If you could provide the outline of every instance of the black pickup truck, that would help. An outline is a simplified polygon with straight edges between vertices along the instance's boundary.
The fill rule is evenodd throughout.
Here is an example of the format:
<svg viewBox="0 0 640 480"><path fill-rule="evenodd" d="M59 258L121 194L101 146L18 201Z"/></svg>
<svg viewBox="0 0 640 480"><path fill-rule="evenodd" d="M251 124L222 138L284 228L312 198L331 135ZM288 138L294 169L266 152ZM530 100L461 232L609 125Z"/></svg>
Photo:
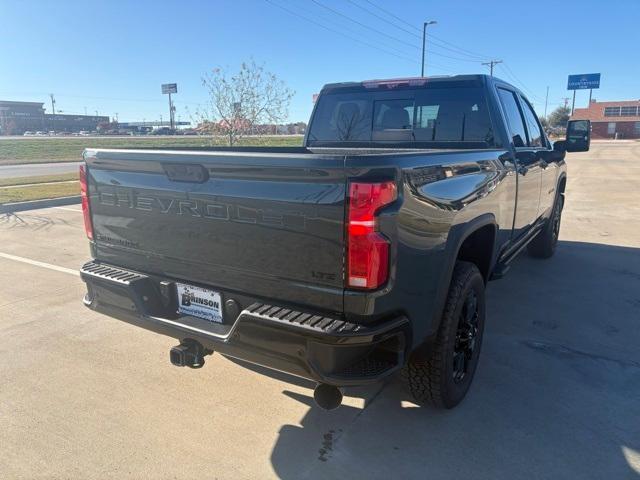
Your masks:
<svg viewBox="0 0 640 480"><path fill-rule="evenodd" d="M326 409L341 404L341 387L377 382L402 369L414 400L451 409L464 398L477 366L485 321L485 286L488 281L503 276L514 257L526 247L533 257L550 258L557 242L566 184L565 152L589 149L590 125L585 121L569 122L567 139L551 145L526 97L512 85L485 75L450 76L326 84L317 100L302 148L86 149L80 172L84 218L93 258L80 269L88 290L83 302L95 311L177 339L180 343L169 351L173 365L201 368L205 356L214 352L317 381L315 400Z"/></svg>

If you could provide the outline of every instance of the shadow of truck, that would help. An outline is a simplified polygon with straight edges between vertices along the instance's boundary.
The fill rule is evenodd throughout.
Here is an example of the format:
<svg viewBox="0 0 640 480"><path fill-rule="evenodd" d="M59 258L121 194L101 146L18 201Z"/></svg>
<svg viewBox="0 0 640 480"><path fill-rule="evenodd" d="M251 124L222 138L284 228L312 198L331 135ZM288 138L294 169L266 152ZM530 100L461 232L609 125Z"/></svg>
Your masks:
<svg viewBox="0 0 640 480"><path fill-rule="evenodd" d="M640 469L640 362L640 248L561 241L555 257L547 262L521 256L506 278L488 285L488 321L481 363L468 398L456 410L444 411L411 405L400 381L395 377L375 395L368 391L363 395L369 400L364 409L344 406L332 413L316 408L311 397L289 392L283 392L310 406L300 424L282 426L271 457L274 470L282 478L495 478L636 478ZM336 414L343 420L341 428L327 430L327 423L335 423Z"/></svg>

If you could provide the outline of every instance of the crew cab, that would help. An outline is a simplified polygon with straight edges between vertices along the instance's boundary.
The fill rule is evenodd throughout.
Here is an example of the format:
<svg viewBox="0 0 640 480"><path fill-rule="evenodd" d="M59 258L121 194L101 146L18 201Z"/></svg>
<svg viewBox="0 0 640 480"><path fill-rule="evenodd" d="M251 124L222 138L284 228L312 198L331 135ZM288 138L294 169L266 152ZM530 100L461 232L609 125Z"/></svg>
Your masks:
<svg viewBox="0 0 640 480"><path fill-rule="evenodd" d="M516 87L487 75L379 80L324 85L314 108L302 147L185 148L167 149L86 149L80 173L84 219L92 257L80 270L87 287L84 304L97 312L176 339L180 343L169 351L174 365L198 368L214 352L316 381L315 400L326 409L341 403L342 387L378 382L401 370L414 400L450 409L466 395L478 363L485 322L485 287L490 280L502 277L517 254L526 248L536 257L550 258L557 243L566 184L565 152L589 150L590 127L587 121L569 122L567 139L550 144L529 101Z"/></svg>

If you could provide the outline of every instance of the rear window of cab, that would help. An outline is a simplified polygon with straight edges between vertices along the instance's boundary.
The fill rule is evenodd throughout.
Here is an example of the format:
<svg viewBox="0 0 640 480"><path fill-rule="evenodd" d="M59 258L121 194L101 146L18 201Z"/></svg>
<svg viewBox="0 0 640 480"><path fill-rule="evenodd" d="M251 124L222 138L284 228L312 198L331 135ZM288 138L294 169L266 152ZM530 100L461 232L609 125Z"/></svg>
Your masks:
<svg viewBox="0 0 640 480"><path fill-rule="evenodd" d="M484 91L481 87L427 87L394 91L371 91L329 92L320 96L313 118L308 137L309 146L318 146L394 144L454 143L463 148L468 145L490 147L495 145L494 134Z"/></svg>

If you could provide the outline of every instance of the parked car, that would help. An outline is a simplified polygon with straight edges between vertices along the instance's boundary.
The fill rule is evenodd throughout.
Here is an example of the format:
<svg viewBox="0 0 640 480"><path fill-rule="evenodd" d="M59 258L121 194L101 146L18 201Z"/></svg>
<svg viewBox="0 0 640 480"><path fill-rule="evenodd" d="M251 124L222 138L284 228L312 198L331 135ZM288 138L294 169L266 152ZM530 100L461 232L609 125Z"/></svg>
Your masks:
<svg viewBox="0 0 640 480"><path fill-rule="evenodd" d="M550 144L529 101L516 87L486 74L462 76L326 84L316 102L303 147L285 147L122 149L86 149L80 172L85 227L93 258L80 269L88 288L84 302L90 309L179 340L168 356L174 365L199 368L213 351L316 381L315 400L326 409L341 404L341 387L377 382L404 368L408 390L417 402L452 408L466 395L478 364L485 323L487 282L505 276L513 259L525 248L535 257L550 258L556 249L566 189L565 152L589 150L589 131L587 121L570 122L566 140Z"/></svg>
<svg viewBox="0 0 640 480"><path fill-rule="evenodd" d="M176 130L168 127L161 127L152 131L153 136L154 135L174 135L176 134Z"/></svg>
<svg viewBox="0 0 640 480"><path fill-rule="evenodd" d="M34 132L30 131L25 131L23 134L23 136L34 136Z"/></svg>

